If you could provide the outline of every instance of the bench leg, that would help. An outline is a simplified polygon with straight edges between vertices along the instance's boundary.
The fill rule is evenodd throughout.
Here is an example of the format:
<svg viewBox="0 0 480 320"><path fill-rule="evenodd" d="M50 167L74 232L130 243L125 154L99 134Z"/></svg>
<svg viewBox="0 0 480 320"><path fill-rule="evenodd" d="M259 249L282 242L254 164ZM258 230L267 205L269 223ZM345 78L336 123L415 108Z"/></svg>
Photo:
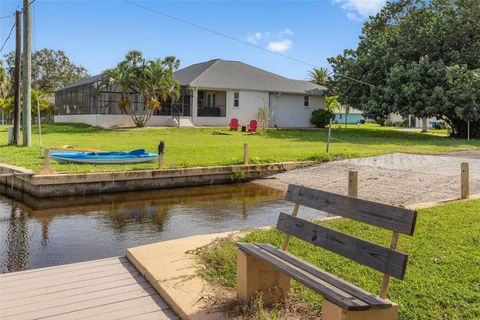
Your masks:
<svg viewBox="0 0 480 320"><path fill-rule="evenodd" d="M326 300L324 300L322 304L322 320L397 320L398 314L398 305L392 302L392 307L388 309L372 309L364 311L351 311L345 310L338 306Z"/></svg>
<svg viewBox="0 0 480 320"><path fill-rule="evenodd" d="M249 303L258 293L262 292L262 301L268 304L282 299L287 295L290 289L290 278L254 257L247 254L241 250L237 248L237 292L239 300L243 303Z"/></svg>

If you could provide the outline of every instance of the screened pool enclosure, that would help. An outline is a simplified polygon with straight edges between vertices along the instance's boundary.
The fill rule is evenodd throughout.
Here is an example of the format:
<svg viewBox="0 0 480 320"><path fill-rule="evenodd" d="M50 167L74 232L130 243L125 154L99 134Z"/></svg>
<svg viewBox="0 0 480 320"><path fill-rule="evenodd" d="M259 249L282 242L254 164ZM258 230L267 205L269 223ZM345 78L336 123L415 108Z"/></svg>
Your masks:
<svg viewBox="0 0 480 320"><path fill-rule="evenodd" d="M55 95L55 115L90 115L94 114L107 115L121 115L122 113L117 104L121 99L121 94L119 90L102 88L100 84L103 76L100 75L80 80L57 91ZM154 111L154 115L159 116L191 116L192 104L192 90L182 85L179 93L181 93L180 98L175 102L167 101L163 103L160 109ZM141 113L145 107L138 94L132 93L132 109L133 113Z"/></svg>

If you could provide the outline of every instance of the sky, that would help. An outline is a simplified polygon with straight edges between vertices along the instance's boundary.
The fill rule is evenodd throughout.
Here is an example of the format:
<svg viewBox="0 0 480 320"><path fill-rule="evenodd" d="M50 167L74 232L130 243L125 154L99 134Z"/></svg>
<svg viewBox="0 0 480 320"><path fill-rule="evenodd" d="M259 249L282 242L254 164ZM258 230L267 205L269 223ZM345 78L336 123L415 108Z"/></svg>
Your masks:
<svg viewBox="0 0 480 320"><path fill-rule="evenodd" d="M148 1L141 0L70 1L35 0L32 6L32 50L46 48L63 50L75 64L83 65L92 76L108 68L115 66L129 50L140 50L148 59L173 55L180 59L182 67L217 58L240 61L294 79L306 79L311 66L328 67L327 58L342 53L344 49L356 47L363 23L369 16L379 11L385 4L386 0L341 0L295 1ZM0 0L0 47L7 38L14 21L13 17L7 17L18 7L21 0ZM12 34L0 56L14 49L14 34Z"/></svg>

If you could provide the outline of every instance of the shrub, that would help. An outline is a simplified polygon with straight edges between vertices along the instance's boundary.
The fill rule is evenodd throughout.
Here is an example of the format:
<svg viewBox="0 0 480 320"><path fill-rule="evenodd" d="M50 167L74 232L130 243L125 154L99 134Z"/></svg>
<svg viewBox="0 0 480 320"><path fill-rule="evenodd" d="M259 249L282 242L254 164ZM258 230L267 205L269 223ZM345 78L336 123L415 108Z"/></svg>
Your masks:
<svg viewBox="0 0 480 320"><path fill-rule="evenodd" d="M312 114L310 120L310 122L318 128L325 128L330 122L330 120L334 121L335 117L335 114L331 111L323 109L317 109L312 112Z"/></svg>
<svg viewBox="0 0 480 320"><path fill-rule="evenodd" d="M385 126L386 119L384 118L379 117L375 119L375 122L381 126Z"/></svg>
<svg viewBox="0 0 480 320"><path fill-rule="evenodd" d="M394 122L393 125L393 126L398 127L407 127L409 123L408 118L405 118L405 119L398 121Z"/></svg>

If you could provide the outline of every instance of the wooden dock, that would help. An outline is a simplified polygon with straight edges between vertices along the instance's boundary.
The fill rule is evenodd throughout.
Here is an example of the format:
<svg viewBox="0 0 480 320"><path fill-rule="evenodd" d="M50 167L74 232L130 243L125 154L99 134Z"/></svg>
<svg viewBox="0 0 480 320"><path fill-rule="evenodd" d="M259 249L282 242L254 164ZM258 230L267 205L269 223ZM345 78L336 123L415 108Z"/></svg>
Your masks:
<svg viewBox="0 0 480 320"><path fill-rule="evenodd" d="M0 274L0 319L5 320L20 319L24 320L33 319L128 319L178 319L168 306L155 291L141 274L123 257L105 259L52 267L4 274Z"/></svg>

